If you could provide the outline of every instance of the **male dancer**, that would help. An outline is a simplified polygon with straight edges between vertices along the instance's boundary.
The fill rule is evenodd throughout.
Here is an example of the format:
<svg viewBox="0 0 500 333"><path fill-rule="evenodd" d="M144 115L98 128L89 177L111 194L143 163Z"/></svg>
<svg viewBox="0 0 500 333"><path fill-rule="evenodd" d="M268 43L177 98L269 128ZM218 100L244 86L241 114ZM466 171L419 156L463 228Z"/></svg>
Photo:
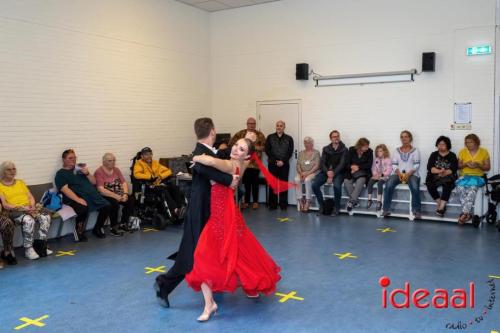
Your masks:
<svg viewBox="0 0 500 333"><path fill-rule="evenodd" d="M186 273L190 272L192 268L194 259L194 252L200 235L210 215L210 205L211 181L235 188L238 186L239 176L232 176L209 167L197 164L193 167L191 193L184 225L184 232L178 252L168 258L176 261L167 273L157 276L156 281L154 286L159 304L167 308L170 306L168 296L184 278ZM215 157L215 150L213 147L215 140L216 134L213 122L210 118L200 118L195 121L194 128L198 141L192 155L197 155L206 154Z"/></svg>

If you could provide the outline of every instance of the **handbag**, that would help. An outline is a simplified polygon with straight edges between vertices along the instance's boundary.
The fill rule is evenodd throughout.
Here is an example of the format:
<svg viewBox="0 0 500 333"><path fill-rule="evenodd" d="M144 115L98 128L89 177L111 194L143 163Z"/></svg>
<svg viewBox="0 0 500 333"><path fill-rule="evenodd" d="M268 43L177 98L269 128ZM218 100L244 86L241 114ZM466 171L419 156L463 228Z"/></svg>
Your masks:
<svg viewBox="0 0 500 333"><path fill-rule="evenodd" d="M43 195L40 201L43 206L44 207L50 211L54 212L60 210L62 207L62 195L51 189L52 190L47 190Z"/></svg>

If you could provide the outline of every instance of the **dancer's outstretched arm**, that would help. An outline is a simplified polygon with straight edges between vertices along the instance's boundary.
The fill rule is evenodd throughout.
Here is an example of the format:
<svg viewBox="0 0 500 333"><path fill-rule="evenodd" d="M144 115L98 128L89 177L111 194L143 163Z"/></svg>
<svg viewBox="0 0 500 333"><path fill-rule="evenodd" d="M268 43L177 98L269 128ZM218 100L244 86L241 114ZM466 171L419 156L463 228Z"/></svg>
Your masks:
<svg viewBox="0 0 500 333"><path fill-rule="evenodd" d="M207 166L213 167L221 171L230 174L234 173L233 172L233 164L231 161L227 160L218 159L208 155L198 155L193 157L193 161Z"/></svg>

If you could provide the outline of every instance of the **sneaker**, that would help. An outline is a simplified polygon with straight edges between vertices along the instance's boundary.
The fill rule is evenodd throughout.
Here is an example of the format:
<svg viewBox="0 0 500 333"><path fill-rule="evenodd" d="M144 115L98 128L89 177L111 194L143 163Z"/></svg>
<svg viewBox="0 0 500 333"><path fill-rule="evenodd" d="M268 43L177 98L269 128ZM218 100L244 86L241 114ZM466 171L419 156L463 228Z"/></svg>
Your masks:
<svg viewBox="0 0 500 333"><path fill-rule="evenodd" d="M34 247L30 247L25 249L25 257L30 260L34 260L39 259L39 256L33 248Z"/></svg>
<svg viewBox="0 0 500 333"><path fill-rule="evenodd" d="M123 231L126 232L132 233L133 231L132 229L125 224L121 224L119 228Z"/></svg>
<svg viewBox="0 0 500 333"><path fill-rule="evenodd" d="M438 209L435 211L436 215L438 215L440 217L444 217L444 210Z"/></svg>
<svg viewBox="0 0 500 333"><path fill-rule="evenodd" d="M414 215L414 219L416 220L420 220L422 219L422 215L421 212L415 212Z"/></svg>
<svg viewBox="0 0 500 333"><path fill-rule="evenodd" d="M92 229L92 234L96 236L98 238L102 239L106 237L106 235L101 231L103 230L98 230L94 229L93 231Z"/></svg>
<svg viewBox="0 0 500 333"><path fill-rule="evenodd" d="M382 202L378 201L376 207L376 211L381 211L382 209Z"/></svg>
<svg viewBox="0 0 500 333"><path fill-rule="evenodd" d="M350 201L349 201L346 206L346 208L347 212L351 212L353 208L353 203Z"/></svg>
<svg viewBox="0 0 500 333"><path fill-rule="evenodd" d="M110 235L116 237L120 237L124 235L123 231L112 228L111 228L109 232Z"/></svg>
<svg viewBox="0 0 500 333"><path fill-rule="evenodd" d="M46 251L47 255L49 255L53 254L53 251L47 248Z"/></svg>
<svg viewBox="0 0 500 333"><path fill-rule="evenodd" d="M252 205L252 209L255 210L259 208L259 204L254 202Z"/></svg>
<svg viewBox="0 0 500 333"><path fill-rule="evenodd" d="M246 294L246 297L250 299L256 299L260 297L259 293L255 293L257 294Z"/></svg>
<svg viewBox="0 0 500 333"><path fill-rule="evenodd" d="M391 212L389 211L383 211L382 214L383 217L387 217L391 215Z"/></svg>
<svg viewBox="0 0 500 333"><path fill-rule="evenodd" d="M371 199L367 201L367 207L368 209L371 208L371 207L373 203L373 202Z"/></svg>

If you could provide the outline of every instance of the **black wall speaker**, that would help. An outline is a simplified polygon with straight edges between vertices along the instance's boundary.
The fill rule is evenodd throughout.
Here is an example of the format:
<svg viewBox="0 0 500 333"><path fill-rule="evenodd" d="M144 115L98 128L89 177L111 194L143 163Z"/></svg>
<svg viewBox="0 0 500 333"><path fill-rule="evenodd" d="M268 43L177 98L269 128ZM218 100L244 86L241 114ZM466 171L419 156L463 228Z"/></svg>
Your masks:
<svg viewBox="0 0 500 333"><path fill-rule="evenodd" d="M422 53L422 72L434 72L435 70L435 52L425 52L427 53Z"/></svg>
<svg viewBox="0 0 500 333"><path fill-rule="evenodd" d="M296 80L308 80L309 78L309 65L306 63L298 63L300 64L296 64Z"/></svg>

